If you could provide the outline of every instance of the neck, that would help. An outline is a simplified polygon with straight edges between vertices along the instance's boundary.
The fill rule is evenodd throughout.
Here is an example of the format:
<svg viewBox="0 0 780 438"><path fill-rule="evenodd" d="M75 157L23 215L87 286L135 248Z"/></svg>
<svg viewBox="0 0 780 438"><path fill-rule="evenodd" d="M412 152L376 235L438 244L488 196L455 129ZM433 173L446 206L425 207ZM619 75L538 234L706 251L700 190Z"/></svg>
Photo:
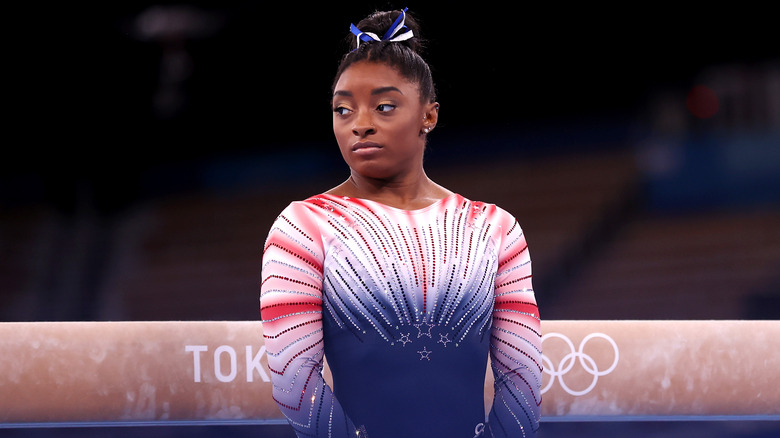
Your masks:
<svg viewBox="0 0 780 438"><path fill-rule="evenodd" d="M412 198L425 191L432 182L427 176L425 172L421 167L416 170L403 175L397 175L391 178L374 178L365 176L351 170L348 181L356 191L377 196L392 196L402 198Z"/></svg>
<svg viewBox="0 0 780 438"><path fill-rule="evenodd" d="M346 196L373 200L384 204L403 209L411 210L425 207L447 196L451 193L431 180L421 168L417 173L402 179L385 180L366 177L355 172L351 172L349 179L329 192L341 196Z"/></svg>

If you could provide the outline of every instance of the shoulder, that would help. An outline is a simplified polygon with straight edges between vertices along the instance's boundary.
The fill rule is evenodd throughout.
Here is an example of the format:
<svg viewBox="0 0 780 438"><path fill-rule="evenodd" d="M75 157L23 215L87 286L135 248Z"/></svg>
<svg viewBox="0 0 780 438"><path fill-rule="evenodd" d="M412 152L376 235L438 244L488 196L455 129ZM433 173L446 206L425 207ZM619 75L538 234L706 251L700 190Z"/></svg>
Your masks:
<svg viewBox="0 0 780 438"><path fill-rule="evenodd" d="M499 206L492 204L494 208L493 213L495 219L505 227L519 227L518 221L514 215L508 211Z"/></svg>
<svg viewBox="0 0 780 438"><path fill-rule="evenodd" d="M319 234L316 230L320 228L322 221L327 219L327 206L321 195L317 195L301 200L296 200L289 203L276 217L271 232L288 230L292 232L305 234L310 236Z"/></svg>
<svg viewBox="0 0 780 438"><path fill-rule="evenodd" d="M303 200L292 201L280 212L273 222L267 237L265 245L266 249L274 246L305 255L306 260L311 256L318 258L322 256L323 231L327 222L327 215L323 206L323 201L316 195Z"/></svg>
<svg viewBox="0 0 780 438"><path fill-rule="evenodd" d="M523 231L518 221L514 215L507 210L494 203L479 201L474 201L461 197L463 206L470 206L471 214L482 215L483 225L486 235L490 236L493 241L504 246L501 242L512 242L523 236Z"/></svg>
<svg viewBox="0 0 780 438"><path fill-rule="evenodd" d="M328 211L332 211L333 196L322 194L318 194L309 197L305 199L292 201L283 209L278 218L286 217L289 218L297 218L303 216L307 216L311 217L320 215Z"/></svg>
<svg viewBox="0 0 780 438"><path fill-rule="evenodd" d="M486 215L486 220L491 223L496 223L500 225L508 224L511 225L516 223L517 221L514 215L505 209L498 205L490 202L479 201L471 200L456 193L456 197L462 202L462 205L471 205L474 210L478 210Z"/></svg>

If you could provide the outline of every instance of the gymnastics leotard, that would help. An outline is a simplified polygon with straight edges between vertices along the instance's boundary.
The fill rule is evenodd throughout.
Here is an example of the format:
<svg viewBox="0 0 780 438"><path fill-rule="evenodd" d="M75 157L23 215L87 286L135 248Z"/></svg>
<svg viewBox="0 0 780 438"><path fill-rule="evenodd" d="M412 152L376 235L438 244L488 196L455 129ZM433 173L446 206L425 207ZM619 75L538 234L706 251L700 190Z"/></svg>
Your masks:
<svg viewBox="0 0 780 438"><path fill-rule="evenodd" d="M261 286L261 315L274 399L299 437L414 437L473 438L476 431L487 437L535 437L540 418L541 354L540 320L531 281L531 263L525 237L514 216L492 204L471 201L455 193L419 210L406 211L369 200L323 194L291 203L275 220L264 247ZM484 387L488 355L494 377L495 395L486 421ZM333 377L332 390L321 373L325 355Z"/></svg>

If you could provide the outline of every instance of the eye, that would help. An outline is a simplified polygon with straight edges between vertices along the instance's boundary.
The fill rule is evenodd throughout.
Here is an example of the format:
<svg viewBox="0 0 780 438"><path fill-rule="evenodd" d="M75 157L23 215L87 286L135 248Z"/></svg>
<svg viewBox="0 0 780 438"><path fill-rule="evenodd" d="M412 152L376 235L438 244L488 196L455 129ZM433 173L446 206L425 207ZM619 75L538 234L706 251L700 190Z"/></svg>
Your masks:
<svg viewBox="0 0 780 438"><path fill-rule="evenodd" d="M381 104L377 106L377 111L382 112L389 112L395 109L396 107L396 105L390 104Z"/></svg>
<svg viewBox="0 0 780 438"><path fill-rule="evenodd" d="M335 113L341 116L343 116L347 114L347 113L351 111L350 109L344 106L335 106L333 110Z"/></svg>

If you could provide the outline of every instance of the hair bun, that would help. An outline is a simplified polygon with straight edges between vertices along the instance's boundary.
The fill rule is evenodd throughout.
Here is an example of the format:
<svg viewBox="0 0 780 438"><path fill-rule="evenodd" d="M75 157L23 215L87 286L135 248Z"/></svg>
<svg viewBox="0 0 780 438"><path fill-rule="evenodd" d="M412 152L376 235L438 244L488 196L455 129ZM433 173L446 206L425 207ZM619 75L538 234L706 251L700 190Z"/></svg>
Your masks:
<svg viewBox="0 0 780 438"><path fill-rule="evenodd" d="M392 44L401 44L407 46L415 52L420 54L424 48L419 25L417 21L409 12L395 10L397 11L378 11L373 13L362 20L355 26L360 32L373 34L379 36L380 38L393 28L394 24L401 14L404 14L404 28L412 32L412 36L407 39L393 41ZM350 37L350 49L355 50L359 44L357 39L354 35Z"/></svg>

